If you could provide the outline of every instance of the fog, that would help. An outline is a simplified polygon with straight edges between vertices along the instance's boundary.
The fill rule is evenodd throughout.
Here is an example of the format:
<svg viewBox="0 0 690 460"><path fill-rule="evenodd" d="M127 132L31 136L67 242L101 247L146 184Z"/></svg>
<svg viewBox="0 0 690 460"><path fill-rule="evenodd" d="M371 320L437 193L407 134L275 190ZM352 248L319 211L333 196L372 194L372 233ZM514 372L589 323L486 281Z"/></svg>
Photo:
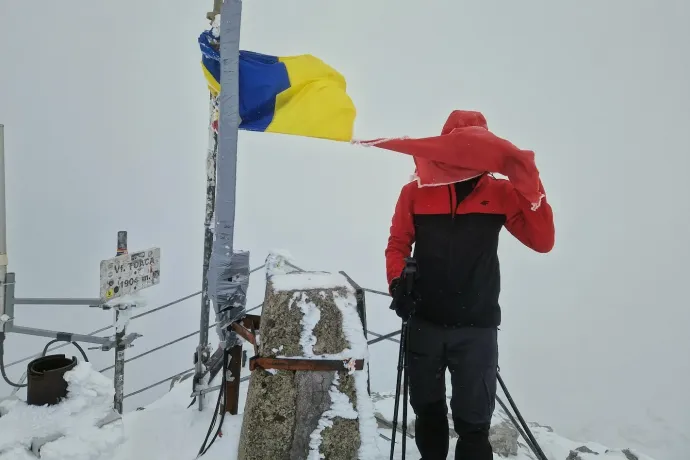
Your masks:
<svg viewBox="0 0 690 460"><path fill-rule="evenodd" d="M574 439L599 441L612 447L635 447L661 460L687 458L690 447L690 395L684 390L690 377L690 311L686 293L690 248L688 127L690 123L690 5L682 0L550 2L366 1L266 0L244 4L241 48L275 55L316 54L343 73L358 111L355 132L358 138L437 135L451 109L482 110L492 131L534 152L556 220L556 246L549 255L534 254L504 231L500 240L503 321L500 334L500 370L524 415ZM208 141L208 93L201 70L197 36L204 28L212 1L27 2L0 0L0 120L6 131L7 236L10 271L16 272L18 297L97 297L99 261L114 256L117 230L128 230L130 250L159 246L162 251L161 285L144 292L152 308L200 290L205 194L205 158ZM385 290L384 250L396 198L414 167L411 158L393 152L289 136L241 132L239 144L236 247L251 250L253 267L261 264L271 248L287 249L304 268L347 271L360 285ZM132 330L144 335L127 354L134 355L198 329L200 298L196 297L132 323ZM112 322L111 313L86 307L18 306L17 324L86 333ZM126 393L191 367L196 336L126 365ZM368 297L371 330L389 332L399 324L384 298ZM47 340L10 334L6 343L6 363L40 351ZM395 344L389 344L387 360L379 352L372 390L393 389ZM127 411L146 404L167 391L167 383L125 401ZM261 273L250 282L250 305L262 301ZM100 368L112 364L112 353L89 350L92 361ZM16 381L26 363L7 369Z"/></svg>

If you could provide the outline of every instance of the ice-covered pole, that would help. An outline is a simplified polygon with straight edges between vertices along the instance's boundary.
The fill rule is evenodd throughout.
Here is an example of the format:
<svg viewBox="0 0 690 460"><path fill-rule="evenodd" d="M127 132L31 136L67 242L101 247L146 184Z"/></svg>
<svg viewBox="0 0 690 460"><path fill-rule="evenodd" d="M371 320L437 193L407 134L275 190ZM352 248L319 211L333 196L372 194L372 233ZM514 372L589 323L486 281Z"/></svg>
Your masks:
<svg viewBox="0 0 690 460"><path fill-rule="evenodd" d="M193 382L194 390L198 389L208 358L208 338L210 303L208 288L208 274L213 242L212 222L215 202L216 182L216 161L218 145L217 140L217 135L211 127L213 116L215 101L212 96L210 102L209 133L210 139L208 148L206 169L207 175L203 254L200 320L200 331L199 342L195 352L195 371ZM203 410L203 397L199 396L199 410Z"/></svg>
<svg viewBox="0 0 690 460"><path fill-rule="evenodd" d="M213 243L213 232L212 228L216 193L216 162L218 150L218 135L213 126L215 113L217 109L217 97L211 94L209 104L209 142L206 161L206 194L204 228L204 237L202 267L202 276L199 341L194 356L195 371L192 384L195 391L200 390L201 380L205 372L209 356L208 339L210 304L208 280L208 273ZM207 19L213 24L220 11L222 0L214 0L213 11L207 13ZM198 398L199 411L203 409L204 397L199 393Z"/></svg>
<svg viewBox="0 0 690 460"><path fill-rule="evenodd" d="M122 321L121 316L130 314L127 310L130 306L126 304L119 304L114 306L115 312L115 327L116 331L115 338L115 354L114 377L115 394L114 397L114 408L119 414L123 414L124 384L125 356L126 344L124 340L126 335L126 321ZM117 245L116 256L127 254L128 250L127 231L119 231L117 235Z"/></svg>
<svg viewBox="0 0 690 460"><path fill-rule="evenodd" d="M239 111L239 47L242 4L241 0L225 0L221 6L220 27L220 61L221 65L220 80L218 142L218 151L216 163L216 195L214 217L214 239L208 274L209 297L213 303L216 315L217 329L222 346L229 349L238 343L237 337L227 329L229 324L244 315L249 273L249 253L245 251L236 251L234 246L237 170L238 131L240 122Z"/></svg>
<svg viewBox="0 0 690 460"><path fill-rule="evenodd" d="M214 306L217 328L221 347L227 350L238 344L236 336L228 331L228 324L244 314L249 273L249 252L234 252L235 205L236 193L237 142L239 123L239 47L242 0L214 0L214 11L206 16L215 20L220 11L220 23L218 28L221 71L220 82L220 93L215 102L212 96L212 122L214 101L219 113L217 134L211 125L211 139L207 161L207 193L201 316L200 321L200 338L196 353L195 373L193 384L196 392L203 385L202 378L208 358L208 338L210 301ZM199 410L203 405L203 398L199 396Z"/></svg>
<svg viewBox="0 0 690 460"><path fill-rule="evenodd" d="M5 311L5 300L4 285L6 277L8 263L6 241L6 208L5 185L5 173L4 150L4 125L0 124L0 316L4 315Z"/></svg>
<svg viewBox="0 0 690 460"><path fill-rule="evenodd" d="M236 199L236 184L237 150L239 119L239 80L238 76L241 11L242 5L240 0L225 0L221 8L220 47L221 71L220 83L221 87L219 105L220 109L219 126L219 149L217 161L217 177L215 213L216 226L215 231L216 242L222 242L222 246L214 245L214 252L216 256L229 256L233 251ZM217 249L226 249L218 252Z"/></svg>

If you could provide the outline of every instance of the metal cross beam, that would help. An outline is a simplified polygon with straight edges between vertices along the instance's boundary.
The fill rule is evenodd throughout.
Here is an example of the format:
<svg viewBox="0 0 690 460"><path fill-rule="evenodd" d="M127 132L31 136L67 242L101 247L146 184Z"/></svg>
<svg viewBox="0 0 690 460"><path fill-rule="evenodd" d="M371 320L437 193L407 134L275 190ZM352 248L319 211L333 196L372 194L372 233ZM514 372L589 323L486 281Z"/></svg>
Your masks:
<svg viewBox="0 0 690 460"><path fill-rule="evenodd" d="M95 303L97 307L101 300L93 299L16 299L14 296L16 278L14 273L6 273L5 282L0 289L3 293L4 305L3 304L4 317L0 322L2 324L4 332L36 336L49 338L67 342L79 342L90 343L99 345L102 350L107 351L115 346L115 341L110 337L101 337L61 331L57 331L42 329L20 326L14 324L14 306L18 304L34 305L39 304L68 305L87 305L91 306ZM141 335L138 334L130 334L126 339L130 343ZM46 301L35 303L36 300Z"/></svg>
<svg viewBox="0 0 690 460"><path fill-rule="evenodd" d="M100 299L65 298L14 298L14 305L54 305L69 306L67 305L76 306L87 306L97 308L103 307L104 305Z"/></svg>

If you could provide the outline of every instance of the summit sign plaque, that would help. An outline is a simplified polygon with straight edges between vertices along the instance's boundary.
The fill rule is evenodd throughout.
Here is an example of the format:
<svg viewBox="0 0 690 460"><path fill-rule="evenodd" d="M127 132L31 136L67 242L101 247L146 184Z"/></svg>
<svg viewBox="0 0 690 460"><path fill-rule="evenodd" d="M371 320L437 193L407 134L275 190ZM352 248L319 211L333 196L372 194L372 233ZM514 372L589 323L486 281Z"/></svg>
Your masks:
<svg viewBox="0 0 690 460"><path fill-rule="evenodd" d="M159 284L160 278L160 248L153 248L145 250L122 255L106 260L101 261L100 268L100 298L104 303L109 301L150 287Z"/></svg>

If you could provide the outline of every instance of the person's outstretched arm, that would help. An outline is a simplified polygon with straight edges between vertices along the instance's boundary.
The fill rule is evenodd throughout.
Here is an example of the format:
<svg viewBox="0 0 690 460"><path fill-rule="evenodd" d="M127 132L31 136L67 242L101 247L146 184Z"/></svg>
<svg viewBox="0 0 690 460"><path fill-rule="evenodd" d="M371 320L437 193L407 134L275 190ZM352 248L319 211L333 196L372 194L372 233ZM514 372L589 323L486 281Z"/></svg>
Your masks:
<svg viewBox="0 0 690 460"><path fill-rule="evenodd" d="M405 258L410 256L415 238L415 232L413 218L413 204L412 195L414 190L417 186L416 183L411 183L404 186L402 189L396 205L390 229L390 234L385 252L387 278L389 289L393 280L399 278L405 266Z"/></svg>
<svg viewBox="0 0 690 460"><path fill-rule="evenodd" d="M508 214L505 226L508 231L526 246L539 253L547 253L552 250L555 240L555 231L552 208L548 202L541 179L539 185L541 192L544 196L539 207L533 211L529 201L513 188L512 184L507 185Z"/></svg>

